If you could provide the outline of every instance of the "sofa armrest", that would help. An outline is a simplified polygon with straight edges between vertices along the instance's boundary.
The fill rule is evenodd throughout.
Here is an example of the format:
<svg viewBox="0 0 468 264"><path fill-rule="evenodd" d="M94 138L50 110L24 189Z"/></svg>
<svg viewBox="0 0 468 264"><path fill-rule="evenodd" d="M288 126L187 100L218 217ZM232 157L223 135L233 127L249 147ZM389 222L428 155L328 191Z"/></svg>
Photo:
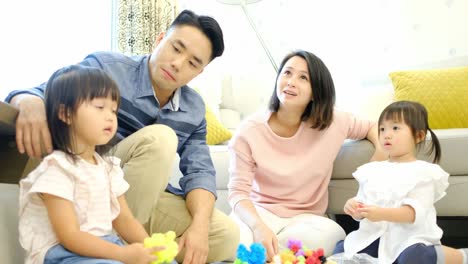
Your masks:
<svg viewBox="0 0 468 264"><path fill-rule="evenodd" d="M373 144L367 140L346 140L342 146L334 162L333 170L332 175L332 179L353 179L352 173L360 166L369 162L371 158L375 151Z"/></svg>
<svg viewBox="0 0 468 264"><path fill-rule="evenodd" d="M12 106L4 102L0 102L0 135L3 139L3 136L14 136L15 134L15 124L16 118L18 114L18 110Z"/></svg>
<svg viewBox="0 0 468 264"><path fill-rule="evenodd" d="M27 155L21 154L17 151L15 139L15 122L18 114L18 110L12 106L4 102L0 102L0 168L2 168L0 172L0 183L18 184L28 161Z"/></svg>

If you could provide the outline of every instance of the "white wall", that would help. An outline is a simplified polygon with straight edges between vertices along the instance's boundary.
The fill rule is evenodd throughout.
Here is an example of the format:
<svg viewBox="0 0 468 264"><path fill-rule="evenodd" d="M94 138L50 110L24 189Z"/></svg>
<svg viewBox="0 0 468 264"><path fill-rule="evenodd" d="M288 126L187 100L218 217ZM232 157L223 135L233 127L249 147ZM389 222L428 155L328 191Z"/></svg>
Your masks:
<svg viewBox="0 0 468 264"><path fill-rule="evenodd" d="M0 32L1 36L0 45L0 101L4 99L10 90L29 88L46 81L53 72L61 67L81 61L89 53L99 50L111 50L111 0L82 0L78 1L48 0L31 0L13 1L0 1Z"/></svg>
<svg viewBox="0 0 468 264"><path fill-rule="evenodd" d="M363 0L357 1L335 0L265 0L247 6L249 11L278 64L288 51L298 48L309 50L323 59L330 69L334 78L337 91L337 106L355 112L362 111L362 106L370 103L366 95L375 94L377 89L391 94L391 86L388 73L395 70L468 65L468 0ZM266 104L273 88L275 73L239 6L221 4L215 0L181 0L181 7L192 9L197 12L214 16L220 23L225 34L226 52L209 71L211 76L227 74L232 76L232 89L224 92L234 98L223 98L222 107L234 107L246 114Z"/></svg>
<svg viewBox="0 0 468 264"><path fill-rule="evenodd" d="M278 65L285 53L297 48L309 50L322 58L331 70L335 80L339 107L356 112L361 111L362 106L371 104L367 95L379 94L381 90L386 91L386 97L391 91L388 72L404 69L468 65L468 0L363 0L357 1L335 0L264 0L247 7ZM0 44L0 101L11 89L29 87L46 80L51 73L59 67L79 61L88 53L98 50L111 50L111 0L86 0L76 1L46 0L40 1L26 0L22 1L1 1L0 6L0 33L2 37ZM225 108L233 108L239 110L245 115L266 106L274 84L275 72L242 11L240 6L222 4L215 0L180 0L180 8L189 8L201 14L211 15L219 21L224 31L226 48L224 55L210 64L202 75L191 83L203 93L215 111L218 104Z"/></svg>

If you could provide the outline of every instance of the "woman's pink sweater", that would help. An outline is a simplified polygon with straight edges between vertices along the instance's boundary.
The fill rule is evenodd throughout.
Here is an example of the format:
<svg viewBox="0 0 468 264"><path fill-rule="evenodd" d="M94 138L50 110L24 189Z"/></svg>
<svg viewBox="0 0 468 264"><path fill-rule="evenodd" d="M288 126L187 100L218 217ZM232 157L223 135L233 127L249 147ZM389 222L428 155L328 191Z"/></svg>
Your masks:
<svg viewBox="0 0 468 264"><path fill-rule="evenodd" d="M262 207L281 217L290 217L303 213L324 214L328 204L328 186L331 176L334 161L345 139L364 139L374 123L370 121L361 120L346 112L335 110L332 125L324 130L313 129L304 122L302 122L296 134L291 137L286 138L276 135L267 124L272 112L264 112L256 114L242 122L236 133L229 143L230 161L230 180L228 185L230 206L234 209L239 201L250 199L254 204Z"/></svg>

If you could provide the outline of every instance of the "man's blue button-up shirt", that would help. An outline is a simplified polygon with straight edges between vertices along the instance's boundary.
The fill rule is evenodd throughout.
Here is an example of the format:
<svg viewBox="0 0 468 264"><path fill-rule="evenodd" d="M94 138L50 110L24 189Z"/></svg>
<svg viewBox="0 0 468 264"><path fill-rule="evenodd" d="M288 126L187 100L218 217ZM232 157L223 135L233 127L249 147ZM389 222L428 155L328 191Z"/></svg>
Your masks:
<svg viewBox="0 0 468 264"><path fill-rule="evenodd" d="M121 140L147 125L158 124L163 124L172 128L177 135L178 139L177 151L180 157L180 163L179 167L183 175L179 183L181 190L169 185L167 189L173 193L184 196L192 190L200 188L212 192L216 197L216 183L215 172L206 141L206 132L205 105L200 95L188 86L184 86L177 89L170 101L161 108L154 94L148 67L148 62L150 55L128 57L121 54L109 52L97 52L87 56L80 64L102 69L109 74L119 87L121 95L121 103L118 113L118 126L117 137ZM30 90L18 90L10 93L5 101L9 102L13 96L22 93L33 94L44 98L45 83Z"/></svg>

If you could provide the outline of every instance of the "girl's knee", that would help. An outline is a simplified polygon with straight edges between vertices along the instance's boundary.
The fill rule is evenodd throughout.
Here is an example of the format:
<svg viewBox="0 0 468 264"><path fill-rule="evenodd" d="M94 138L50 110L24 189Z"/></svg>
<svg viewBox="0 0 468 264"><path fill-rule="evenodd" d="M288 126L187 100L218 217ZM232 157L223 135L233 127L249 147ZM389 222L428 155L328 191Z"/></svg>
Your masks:
<svg viewBox="0 0 468 264"><path fill-rule="evenodd" d="M437 264L437 255L434 246L427 246L421 243L419 243L410 246L403 251L398 258L398 263L403 264L423 263L426 264Z"/></svg>

